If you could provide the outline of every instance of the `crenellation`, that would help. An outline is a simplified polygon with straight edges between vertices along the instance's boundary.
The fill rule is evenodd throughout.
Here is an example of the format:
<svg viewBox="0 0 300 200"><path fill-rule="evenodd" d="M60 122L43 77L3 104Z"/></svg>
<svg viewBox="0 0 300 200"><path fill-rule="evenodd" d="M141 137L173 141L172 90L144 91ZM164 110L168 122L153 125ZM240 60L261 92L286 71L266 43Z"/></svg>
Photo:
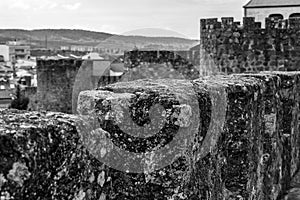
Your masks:
<svg viewBox="0 0 300 200"><path fill-rule="evenodd" d="M300 70L299 63L300 58L299 51L300 43L298 39L300 35L300 19L293 19L275 20L270 18L266 18L266 28L262 28L262 23L256 21L254 17L244 17L242 27L241 25L237 26L238 22L235 22L233 18L227 17L225 18L221 18L221 22L215 19L201 20L201 44L207 55L206 58L210 58L219 70L218 74L223 74L241 72L256 72L268 70L276 70L283 71ZM209 28L211 23L217 24L222 23L221 27L214 26L213 28ZM210 66L201 66L208 71Z"/></svg>
<svg viewBox="0 0 300 200"><path fill-rule="evenodd" d="M252 30L256 28L255 22L255 18L251 17L244 17L243 20L243 28L247 30Z"/></svg>
<svg viewBox="0 0 300 200"><path fill-rule="evenodd" d="M300 19L296 18L291 18L289 21L290 30L291 29L300 29Z"/></svg>
<svg viewBox="0 0 300 200"><path fill-rule="evenodd" d="M256 30L257 29L261 29L262 27L262 23L260 22L255 22L254 26Z"/></svg>
<svg viewBox="0 0 300 200"><path fill-rule="evenodd" d="M243 23L241 27L241 22L237 21L236 20L235 22L233 17L222 17L220 21L216 18L201 19L200 21L201 27L201 31L207 30L218 29L223 30L227 28L234 28L238 27L242 29L243 30L249 30L260 29L261 31L265 30L272 31L273 29L277 30L278 29L285 29L287 30L300 29L300 19L296 18L285 19L279 20L275 20L271 18L266 18L265 21L265 27L262 27L262 22L260 22L256 21L254 17L243 17Z"/></svg>
<svg viewBox="0 0 300 200"><path fill-rule="evenodd" d="M200 29L203 30L206 28L206 24L207 20L205 19L200 19Z"/></svg>
<svg viewBox="0 0 300 200"><path fill-rule="evenodd" d="M218 18L208 18L210 19L206 19L202 21L203 25L203 28L207 30L217 29L222 27L222 23L220 22L218 22Z"/></svg>
<svg viewBox="0 0 300 200"><path fill-rule="evenodd" d="M226 28L234 26L233 21L234 23L234 18L232 17L223 17L222 19L221 17L222 23L222 28Z"/></svg>

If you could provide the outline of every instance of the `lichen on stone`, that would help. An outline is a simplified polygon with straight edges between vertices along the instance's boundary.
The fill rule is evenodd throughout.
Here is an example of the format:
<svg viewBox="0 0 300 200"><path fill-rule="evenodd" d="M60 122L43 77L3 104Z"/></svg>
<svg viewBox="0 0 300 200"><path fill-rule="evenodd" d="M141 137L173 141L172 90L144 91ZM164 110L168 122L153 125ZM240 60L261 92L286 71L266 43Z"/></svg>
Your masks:
<svg viewBox="0 0 300 200"><path fill-rule="evenodd" d="M102 188L105 182L105 172L103 171L98 175L97 182Z"/></svg>
<svg viewBox="0 0 300 200"><path fill-rule="evenodd" d="M179 108L179 114L175 113L174 112L173 116L176 120L175 125L177 125L181 127L188 127L190 126L192 122L191 121L192 115L193 117L192 110L191 106L184 104L180 104L182 105L176 105L172 106L175 108Z"/></svg>
<svg viewBox="0 0 300 200"><path fill-rule="evenodd" d="M17 183L19 187L22 187L25 181L30 178L31 174L28 170L27 166L24 164L19 162L15 162L13 165L13 167L9 172L7 176L8 179L13 181Z"/></svg>
<svg viewBox="0 0 300 200"><path fill-rule="evenodd" d="M2 187L7 181L2 173L0 175L0 192Z"/></svg>
<svg viewBox="0 0 300 200"><path fill-rule="evenodd" d="M77 193L74 199L75 200L84 200L86 196L86 192L85 192L81 189L78 193L78 195Z"/></svg>

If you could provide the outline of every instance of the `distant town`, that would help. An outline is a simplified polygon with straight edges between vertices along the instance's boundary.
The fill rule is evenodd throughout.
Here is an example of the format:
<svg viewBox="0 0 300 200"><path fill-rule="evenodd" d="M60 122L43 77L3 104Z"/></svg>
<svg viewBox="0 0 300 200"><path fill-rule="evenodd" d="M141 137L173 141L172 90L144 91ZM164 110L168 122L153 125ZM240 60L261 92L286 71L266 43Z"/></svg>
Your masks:
<svg viewBox="0 0 300 200"><path fill-rule="evenodd" d="M194 52L198 51L199 45L197 46L198 41L179 38L157 38L157 39L149 37L129 36L118 36L109 38L103 41L99 41L95 40L93 46L85 43L81 44L71 44L64 41L59 41L64 46L58 46L56 40L55 42L46 36L40 44L33 40L17 39L6 41L0 41L0 108L6 108L10 107L13 100L17 98L17 91L21 93L24 97L32 96L32 94L36 94L37 88L37 60L61 60L65 59L94 60L101 60L105 63L114 62L114 65L107 64L102 66L102 68L111 68L106 76L117 77L123 76L124 70L124 65L118 65L116 68L116 62L122 63L124 60L124 53L129 50L137 49L142 50L162 50ZM18 31L11 31L7 34L4 29L2 35L9 34L14 34ZM115 42L119 40L123 40L126 42ZM78 31L76 30L70 30L71 33ZM101 43L97 46L95 44L97 43ZM104 71L99 69L95 71ZM172 45L169 41L173 41ZM80 29L78 32L82 32ZM20 36L20 31L18 33Z"/></svg>

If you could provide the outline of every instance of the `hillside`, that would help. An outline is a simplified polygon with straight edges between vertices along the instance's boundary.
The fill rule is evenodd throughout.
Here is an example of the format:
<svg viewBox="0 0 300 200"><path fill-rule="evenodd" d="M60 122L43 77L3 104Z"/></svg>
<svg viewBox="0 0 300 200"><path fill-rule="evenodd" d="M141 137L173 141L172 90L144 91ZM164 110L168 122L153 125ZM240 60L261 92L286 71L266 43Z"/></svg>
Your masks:
<svg viewBox="0 0 300 200"><path fill-rule="evenodd" d="M47 39L48 47L53 48L62 46L75 45L83 45L94 46L107 38L112 36L111 34L99 32L95 32L82 30L58 29L50 29L32 30L10 29L0 29L0 41L16 40L25 40L33 46L36 47L44 47Z"/></svg>
<svg viewBox="0 0 300 200"><path fill-rule="evenodd" d="M172 37L154 37L134 36L112 36L103 41L99 44L96 46L100 48L105 47L103 48L107 47L120 48L118 49L125 50L132 49L136 47L140 49L152 50L153 49L158 50L156 49L175 50L187 50L194 46L198 44L198 41L180 38Z"/></svg>
<svg viewBox="0 0 300 200"><path fill-rule="evenodd" d="M133 36L125 36L109 34L110 33L88 31L84 30L68 29L47 29L33 30L11 29L0 29L0 42L5 42L11 40L24 40L33 47L45 47L47 43L47 48L58 48L62 46L69 46L73 45L88 46L96 47L106 49L115 49L126 50L134 48L134 47L151 49L149 48L176 49L188 49L193 46L197 44L197 41L187 39L171 37L155 37Z"/></svg>

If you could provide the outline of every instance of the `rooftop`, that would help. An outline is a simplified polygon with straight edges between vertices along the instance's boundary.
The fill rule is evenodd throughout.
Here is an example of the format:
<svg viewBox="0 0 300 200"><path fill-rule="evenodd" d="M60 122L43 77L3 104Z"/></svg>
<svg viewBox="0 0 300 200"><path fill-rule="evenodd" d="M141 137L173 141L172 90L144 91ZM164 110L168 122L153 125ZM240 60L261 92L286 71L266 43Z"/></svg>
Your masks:
<svg viewBox="0 0 300 200"><path fill-rule="evenodd" d="M298 0L250 0L250 2L245 5L244 8L251 8L268 7L285 7L296 6L300 6L300 1Z"/></svg>
<svg viewBox="0 0 300 200"><path fill-rule="evenodd" d="M6 66L2 64L0 64L0 72L4 73L2 72L7 73L13 72L13 70L9 67Z"/></svg>

